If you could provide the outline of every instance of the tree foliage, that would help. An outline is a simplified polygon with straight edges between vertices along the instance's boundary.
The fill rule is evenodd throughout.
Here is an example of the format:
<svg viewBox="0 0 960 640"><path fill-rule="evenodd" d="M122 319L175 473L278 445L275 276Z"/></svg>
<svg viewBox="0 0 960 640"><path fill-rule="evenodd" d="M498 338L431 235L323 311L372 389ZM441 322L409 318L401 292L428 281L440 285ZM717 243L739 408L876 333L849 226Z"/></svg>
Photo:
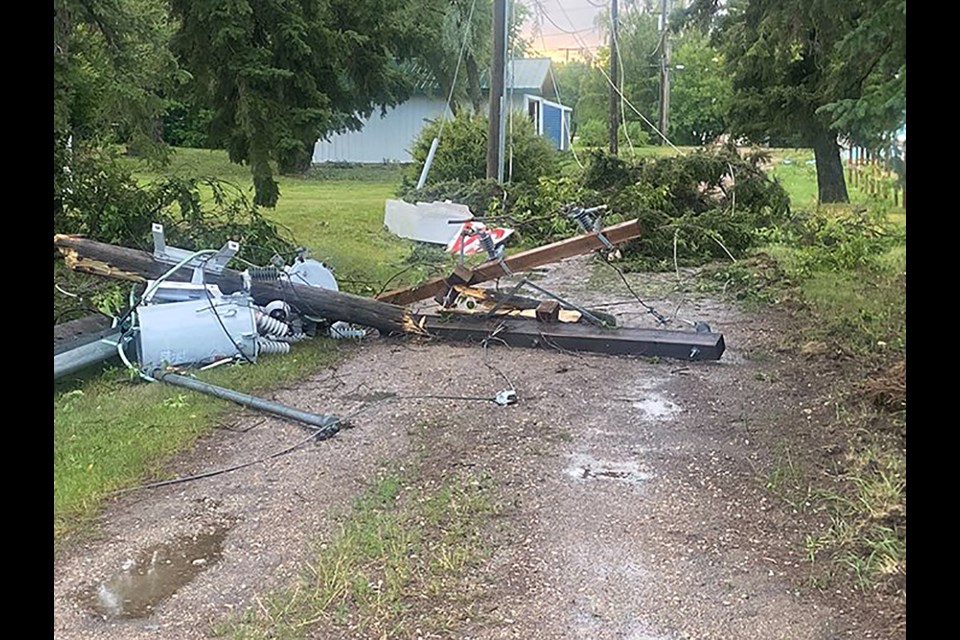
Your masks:
<svg viewBox="0 0 960 640"><path fill-rule="evenodd" d="M700 30L692 27L679 29L671 35L673 51L669 139L678 144L693 145L705 144L725 132L727 127L726 114L730 91L730 81L722 69L721 54ZM650 122L656 123L659 114L660 58L662 51L662 35L659 28L659 5L647 2L624 6L621 11L618 31L621 74L621 89L626 99ZM600 123L608 128L610 85L604 73L609 67L609 49L602 48L593 63L571 62L559 66L557 76L564 102L574 107L574 129L588 122L588 133L598 132ZM624 103L621 108L621 121L643 128L651 141L659 139L648 124ZM609 31L609 14L601 14L600 24Z"/></svg>
<svg viewBox="0 0 960 640"><path fill-rule="evenodd" d="M489 68L492 42L492 0L415 0L414 11L421 15L420 24L424 33L420 39L422 44L418 51L417 59L436 80L444 100L452 94L454 98L450 106L454 114L458 114L460 102L468 98L475 111L480 111L482 99L480 80L481 74Z"/></svg>
<svg viewBox="0 0 960 640"><path fill-rule="evenodd" d="M332 133L358 128L375 109L396 105L410 95L411 83L400 62L413 58L425 34L419 21L425 14L408 10L410 3L387 0L196 0L169 0L172 8L181 25L174 40L174 49L192 76L192 85L200 98L213 112L212 137L226 148L232 161L251 166L257 204L274 207L280 192L274 177L274 164L282 172L304 167L316 140Z"/></svg>
<svg viewBox="0 0 960 640"><path fill-rule="evenodd" d="M708 38L696 29L685 29L676 40L671 61L676 71L672 75L669 137L677 145L704 145L716 139L728 130L728 114L731 91L730 81L723 69L722 55L710 44Z"/></svg>
<svg viewBox="0 0 960 640"><path fill-rule="evenodd" d="M79 144L89 141L100 143L126 142L148 151L161 152L156 121L165 107L163 96L180 78L178 66L168 46L173 29L164 0L114 0L108 3L89 0L54 0L54 120L55 158L64 154L66 140L72 137Z"/></svg>
<svg viewBox="0 0 960 640"><path fill-rule="evenodd" d="M286 232L264 218L245 196L242 189L213 177L166 177L141 185L113 155L95 148L82 146L75 149L71 170L67 175L61 210L54 216L54 228L58 233L79 234L117 245L145 249L152 248L151 224L158 222L164 225L170 245L191 249L217 248L230 238L241 244L241 257L259 264L266 264L274 253L287 253L295 246Z"/></svg>
<svg viewBox="0 0 960 640"><path fill-rule="evenodd" d="M816 156L820 202L848 201L837 143L838 136L849 136L861 142L879 139L905 121L905 0L734 0L720 13L718 0L700 0L692 5L693 16L716 14L714 36L721 49L734 87L729 113L732 130L755 141L813 147Z"/></svg>
<svg viewBox="0 0 960 640"><path fill-rule="evenodd" d="M486 150L488 131L488 120L484 115L462 113L444 124L443 135L439 145L429 174L431 183L438 182L457 181L465 183L484 178L486 173ZM511 183L535 183L540 176L556 174L558 167L558 154L548 141L534 131L533 124L528 118L519 115L514 120L508 151L512 156L512 166ZM438 134L441 122L437 121L426 125L414 143L411 152L414 159L414 175L418 176L427 156L433 140Z"/></svg>

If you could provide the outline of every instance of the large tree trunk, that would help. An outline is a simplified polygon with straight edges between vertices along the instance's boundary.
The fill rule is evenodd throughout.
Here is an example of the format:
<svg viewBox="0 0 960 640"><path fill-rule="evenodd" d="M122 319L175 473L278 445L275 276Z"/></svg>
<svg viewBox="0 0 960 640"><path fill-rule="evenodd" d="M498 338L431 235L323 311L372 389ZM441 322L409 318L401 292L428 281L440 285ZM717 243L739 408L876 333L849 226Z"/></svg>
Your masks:
<svg viewBox="0 0 960 640"><path fill-rule="evenodd" d="M818 200L820 204L833 203L845 203L849 202L839 147L836 141L836 134L829 131L822 131L814 136L813 145L817 172Z"/></svg>

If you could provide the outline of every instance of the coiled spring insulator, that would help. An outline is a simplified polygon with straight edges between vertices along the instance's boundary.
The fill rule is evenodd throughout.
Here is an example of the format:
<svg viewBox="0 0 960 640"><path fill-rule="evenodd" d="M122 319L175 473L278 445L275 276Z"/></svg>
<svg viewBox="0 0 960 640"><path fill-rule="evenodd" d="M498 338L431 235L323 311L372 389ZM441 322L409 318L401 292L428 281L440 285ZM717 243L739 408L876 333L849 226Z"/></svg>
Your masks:
<svg viewBox="0 0 960 640"><path fill-rule="evenodd" d="M599 229L598 221L592 218L583 207L576 207L566 213L567 215L577 221L583 230L587 232L595 231Z"/></svg>
<svg viewBox="0 0 960 640"><path fill-rule="evenodd" d="M261 335L268 335L285 336L290 333L290 326L287 324L260 311L256 311L256 317L257 325Z"/></svg>
<svg viewBox="0 0 960 640"><path fill-rule="evenodd" d="M275 281L280 278L280 272L278 268L273 266L269 266L265 267L249 267L247 271L251 280L268 282Z"/></svg>
<svg viewBox="0 0 960 640"><path fill-rule="evenodd" d="M498 258L498 256L495 243L491 235L486 230L481 230L479 233L479 242L481 246L487 253L490 260L494 260Z"/></svg>
<svg viewBox="0 0 960 640"><path fill-rule="evenodd" d="M331 325L328 331L330 337L335 339L358 338L363 338L366 334L366 330L361 327L355 327L343 321L337 321Z"/></svg>
<svg viewBox="0 0 960 640"><path fill-rule="evenodd" d="M261 336L257 338L257 351L258 355L269 354L284 354L289 353L291 347L289 343L277 341L265 338Z"/></svg>

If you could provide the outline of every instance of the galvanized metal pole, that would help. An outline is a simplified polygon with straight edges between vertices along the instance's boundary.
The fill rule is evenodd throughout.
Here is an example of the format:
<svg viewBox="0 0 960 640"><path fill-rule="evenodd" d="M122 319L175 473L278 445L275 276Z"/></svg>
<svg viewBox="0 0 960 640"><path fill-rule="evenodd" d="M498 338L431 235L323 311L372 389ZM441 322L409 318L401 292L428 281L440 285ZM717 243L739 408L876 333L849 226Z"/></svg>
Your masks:
<svg viewBox="0 0 960 640"><path fill-rule="evenodd" d="M307 412L276 402L267 400L208 383L189 377L157 369L150 375L155 379L171 384L231 401L241 405L290 419L322 429L328 429L335 426L340 422L340 418L332 415L318 414Z"/></svg>
<svg viewBox="0 0 960 640"><path fill-rule="evenodd" d="M117 344L121 337L120 331L116 330L108 335L96 340L91 341L85 344L64 350L60 352L55 352L53 360L54 374L54 380L81 370L85 368L118 356Z"/></svg>

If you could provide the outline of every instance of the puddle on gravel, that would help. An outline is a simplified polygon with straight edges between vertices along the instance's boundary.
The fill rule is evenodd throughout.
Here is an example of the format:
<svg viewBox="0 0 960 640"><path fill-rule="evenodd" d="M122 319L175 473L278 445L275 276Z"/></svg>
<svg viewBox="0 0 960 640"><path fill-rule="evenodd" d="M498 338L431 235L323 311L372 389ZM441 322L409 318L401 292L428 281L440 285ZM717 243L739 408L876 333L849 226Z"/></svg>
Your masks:
<svg viewBox="0 0 960 640"><path fill-rule="evenodd" d="M155 545L144 550L135 558L126 558L118 572L82 593L82 599L87 606L105 619L128 619L145 618L152 614L155 607L170 597L208 567L221 560L224 541L230 526L222 526L212 531L178 538L171 542Z"/></svg>
<svg viewBox="0 0 960 640"><path fill-rule="evenodd" d="M658 394L651 394L650 396L639 401L633 403L633 407L641 412L643 420L656 420L661 421L673 419L674 415L680 411L680 406Z"/></svg>
<svg viewBox="0 0 960 640"><path fill-rule="evenodd" d="M638 462L615 462L597 459L584 455L576 454L571 456L571 463L564 472L569 476L580 481L595 480L616 480L637 486L653 477L651 473L641 471Z"/></svg>

